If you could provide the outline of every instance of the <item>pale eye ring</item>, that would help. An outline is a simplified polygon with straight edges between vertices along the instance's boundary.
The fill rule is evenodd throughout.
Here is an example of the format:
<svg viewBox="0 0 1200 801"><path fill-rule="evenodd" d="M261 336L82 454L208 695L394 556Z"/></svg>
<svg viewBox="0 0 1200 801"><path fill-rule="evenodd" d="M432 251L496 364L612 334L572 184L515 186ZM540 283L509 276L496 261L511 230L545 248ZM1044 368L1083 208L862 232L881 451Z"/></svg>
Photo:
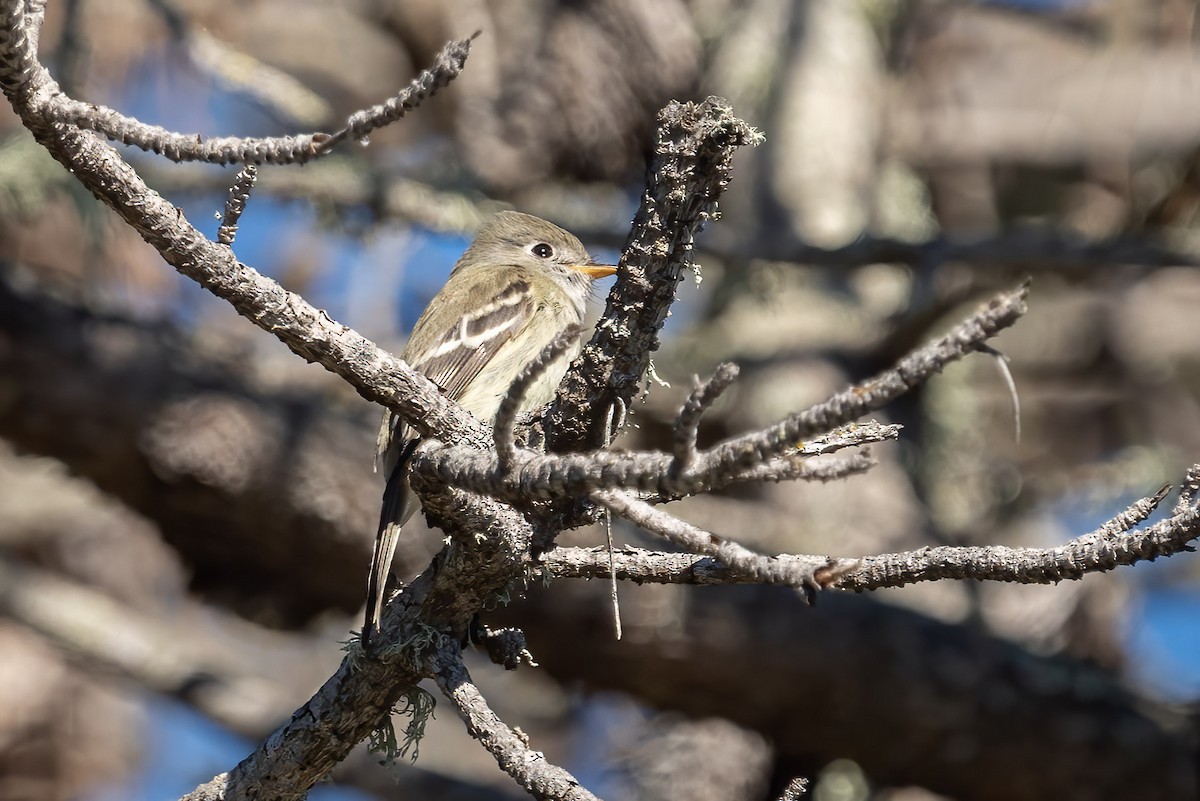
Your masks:
<svg viewBox="0 0 1200 801"><path fill-rule="evenodd" d="M554 254L554 250L551 245L541 242L531 246L530 251L533 255L539 258L546 259L552 258Z"/></svg>

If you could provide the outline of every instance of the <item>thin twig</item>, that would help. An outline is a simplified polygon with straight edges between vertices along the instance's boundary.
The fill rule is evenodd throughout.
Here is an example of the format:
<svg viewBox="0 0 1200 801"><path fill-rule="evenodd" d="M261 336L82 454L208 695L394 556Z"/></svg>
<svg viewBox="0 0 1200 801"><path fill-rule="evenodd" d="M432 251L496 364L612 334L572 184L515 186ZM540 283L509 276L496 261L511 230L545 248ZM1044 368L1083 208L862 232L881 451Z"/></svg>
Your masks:
<svg viewBox="0 0 1200 801"><path fill-rule="evenodd" d="M606 539L606 545L609 557L610 577L609 586L615 639L619 641L622 637L622 628L616 572L614 568L613 555L614 551L612 517L611 509L604 509L604 520ZM617 430L617 406L621 402L619 398L609 407L606 418L605 425L606 438L605 447L611 446L611 440Z"/></svg>
<svg viewBox="0 0 1200 801"><path fill-rule="evenodd" d="M737 377L738 369L735 364L726 362L719 365L711 378L702 383L695 379L696 386L681 409L674 426L674 458L669 469L672 474L677 476L688 468L695 454L699 427L702 416Z"/></svg>
<svg viewBox="0 0 1200 801"><path fill-rule="evenodd" d="M461 72L472 43L482 32L478 31L466 39L452 41L446 44L436 56L433 64L425 70L403 90L384 103L353 113L343 128L331 135L317 146L317 155L328 151L347 138L362 142L373 131L397 121L456 78Z"/></svg>
<svg viewBox="0 0 1200 801"><path fill-rule="evenodd" d="M443 396L435 385L403 362L270 279L236 260L230 250L209 240L180 214L179 209L149 188L116 151L89 132L51 123L56 105L69 101L35 57L40 14L25 15L25 3L8 0L0 4L0 84L13 107L34 137L90 191L120 215L177 270L232 304L239 314L280 339L297 354L342 376L363 396L398 411L418 433L441 437L443 441L459 439L480 444L486 441L482 426L469 414Z"/></svg>
<svg viewBox="0 0 1200 801"><path fill-rule="evenodd" d="M1192 466L1185 475L1180 487L1180 496L1175 505L1174 510L1174 515L1181 515L1195 509L1200 492L1200 464ZM1164 493L1168 488L1164 487L1155 497Z"/></svg>
<svg viewBox="0 0 1200 801"><path fill-rule="evenodd" d="M979 346L980 351L989 355L993 356L996 365L1006 383L1012 405L1014 422L1014 441L1019 444L1021 440L1022 426L1020 400L1014 377L1008 365L1008 358L1001 352L987 344Z"/></svg>
<svg viewBox="0 0 1200 801"><path fill-rule="evenodd" d="M761 583L786 585L798 589L810 604L822 586L857 563L853 560L838 560L822 557L796 557L786 561L755 553L736 543L683 521L624 492L611 490L599 490L590 494L593 500L648 531L662 536L675 544L692 552L714 557L737 570L753 576Z"/></svg>
<svg viewBox="0 0 1200 801"><path fill-rule="evenodd" d="M716 469L747 468L784 453L803 439L831 430L881 408L974 351L984 343L1015 323L1027 310L1026 301L1030 285L1027 279L1015 289L999 294L943 337L912 352L891 368L867 381L844 390L822 403L795 414L762 432L733 439L705 452L692 471L702 473Z"/></svg>
<svg viewBox="0 0 1200 801"><path fill-rule="evenodd" d="M498 472L495 456L472 449L435 447L413 459L414 468L430 471L451 485L503 499L577 497L581 492L617 488L665 497L684 497L728 484L744 472L800 450L807 438L827 433L889 403L953 363L976 351L978 346L1010 326L1025 313L1028 281L1012 291L1001 293L943 337L910 353L894 367L761 431L744 434L697 453L689 471L673 477L668 468L673 457L660 453L616 454L606 451L564 455L522 453L510 472Z"/></svg>
<svg viewBox="0 0 1200 801"><path fill-rule="evenodd" d="M536 358L524 366L512 382L497 411L493 426L493 435L500 471L507 471L511 469L516 454L515 435L516 421L530 387L548 368L578 342L582 329L579 325L570 325L545 346Z"/></svg>
<svg viewBox="0 0 1200 801"><path fill-rule="evenodd" d="M609 563L610 589L610 599L613 615L613 622L615 639L619 641L622 637L622 626L617 585L617 573L615 568L612 517L611 510L605 509L604 520L606 539L606 546Z"/></svg>
<svg viewBox="0 0 1200 801"><path fill-rule="evenodd" d="M1089 573L1107 571L1115 568L1195 549L1190 542L1200 536L1200 510L1196 506L1196 492L1186 493L1187 503L1171 517L1139 531L1129 531L1130 526L1160 504L1165 492L1139 501L1098 529L1055 548L1011 548L1003 546L959 547L948 546L903 553L863 557L860 567L840 577L835 584L838 588L859 591L944 579L972 579L1044 584L1078 579Z"/></svg>
<svg viewBox="0 0 1200 801"><path fill-rule="evenodd" d="M711 489L718 489L748 483L796 481L816 481L824 483L847 478L865 473L878 463L865 451L815 462L809 460L807 455L800 453L784 456L737 474ZM639 497L648 503L657 504L680 500L681 496L663 496L656 493L642 493Z"/></svg>
<svg viewBox="0 0 1200 801"><path fill-rule="evenodd" d="M173 161L200 161L219 164L239 163L254 164L303 164L326 153L347 138L361 139L373 130L397 120L456 78L461 72L470 48L470 38L448 42L439 53L433 64L387 102L351 115L345 127L334 134L319 133L280 137L208 137L174 132L160 126L147 124L102 105L82 102L68 97L55 86L53 95L45 99L43 110L46 122L57 122L100 133L109 139L161 155Z"/></svg>
<svg viewBox="0 0 1200 801"><path fill-rule="evenodd" d="M244 211L250 195L258 176L258 170L255 165L247 164L238 173L233 184L229 190L225 205L221 224L218 229L216 242L231 247L235 239L240 218Z"/></svg>
<svg viewBox="0 0 1200 801"><path fill-rule="evenodd" d="M1054 548L1012 548L1004 546L948 546L843 560L853 565L832 578L818 569L816 578L829 589L863 591L945 579L968 579L1040 584L1079 579L1088 574L1195 550L1193 543L1200 535L1200 465L1193 465L1182 483L1181 496L1171 517L1140 530L1131 530L1159 506L1168 493L1164 490L1136 502L1097 529ZM543 555L541 569L554 578L607 578L614 569L620 578L637 582L675 584L739 584L763 582L759 565L730 561L713 553L712 545L704 542L707 533L694 528L675 541L697 552L680 554L626 548L616 551L612 568L603 548L558 548ZM824 556L783 554L775 557L754 556L780 566L772 569L783 574L809 569L828 558ZM657 530L679 528L672 524L660 525L661 518L642 518L633 522L655 524Z"/></svg>
<svg viewBox="0 0 1200 801"><path fill-rule="evenodd" d="M757 466L737 475L736 479L737 483L757 482L771 482L775 483L794 480L827 482L838 480L865 473L878 463L865 451L817 462L813 462L799 456L784 457L762 465Z"/></svg>
<svg viewBox="0 0 1200 801"><path fill-rule="evenodd" d="M471 678L461 658L458 644L448 638L441 638L439 647L429 662L429 668L439 688L451 702L473 738L479 741L494 757L501 768L536 798L558 801L597 801L596 797L581 786L576 778L564 769L548 762L543 754L529 748L528 743L497 716Z"/></svg>

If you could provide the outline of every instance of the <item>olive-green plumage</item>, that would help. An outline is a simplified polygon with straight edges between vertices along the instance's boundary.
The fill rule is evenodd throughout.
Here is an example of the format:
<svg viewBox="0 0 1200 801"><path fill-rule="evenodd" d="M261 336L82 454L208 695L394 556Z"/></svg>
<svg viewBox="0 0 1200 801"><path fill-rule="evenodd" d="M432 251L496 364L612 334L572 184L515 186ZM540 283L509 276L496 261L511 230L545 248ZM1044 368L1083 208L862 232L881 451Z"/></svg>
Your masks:
<svg viewBox="0 0 1200 801"><path fill-rule="evenodd" d="M491 422L515 377L565 328L582 322L593 279L614 273L614 267L595 264L578 238L543 219L510 211L498 213L484 226L456 264L448 280L417 321L402 357L481 421ZM389 411L384 418L379 437L379 455L388 479L369 577L366 613L362 637L365 646L379 626L385 586L401 528L417 506L408 488L407 461L418 439L408 427ZM552 363L528 389L521 411L533 410L549 402L571 359L578 353L577 347Z"/></svg>

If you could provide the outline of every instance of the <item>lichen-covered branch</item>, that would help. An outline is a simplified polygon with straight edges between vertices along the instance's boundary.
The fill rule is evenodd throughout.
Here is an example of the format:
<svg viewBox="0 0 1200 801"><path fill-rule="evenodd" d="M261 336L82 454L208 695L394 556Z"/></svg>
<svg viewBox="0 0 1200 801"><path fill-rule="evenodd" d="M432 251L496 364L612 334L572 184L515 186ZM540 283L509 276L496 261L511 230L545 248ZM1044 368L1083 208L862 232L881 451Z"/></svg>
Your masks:
<svg viewBox="0 0 1200 801"><path fill-rule="evenodd" d="M470 47L470 39L450 41L436 57L435 62L395 96L384 103L351 115L344 127L333 134L317 133L280 137L203 137L198 134L173 132L159 126L144 123L105 106L75 100L58 91L45 98L42 114L46 122L69 125L79 129L95 131L108 139L161 155L172 161L199 161L218 164L302 164L322 155L346 139L361 139L374 130L397 120L454 80L463 69Z"/></svg>
<svg viewBox="0 0 1200 801"><path fill-rule="evenodd" d="M600 489L626 488L663 500L676 499L711 491L742 482L746 476L759 471L784 479L791 477L800 478L803 471L784 466L788 461L896 438L901 427L871 422L838 428L826 437L816 437L777 457L770 457L761 464L745 468L712 463L710 471L702 474L694 471L675 479L667 474L674 455L656 451L595 451L577 454L545 454L529 450L516 450L511 470L501 470L494 454L466 446L435 446L415 452L412 461L413 473L425 473L453 486L504 500L519 501L523 499L547 500L576 497Z"/></svg>
<svg viewBox="0 0 1200 801"><path fill-rule="evenodd" d="M674 459L669 469L671 474L677 475L686 470L695 456L699 425L704 414L737 377L738 367L730 362L719 365L711 378L703 382L696 379L696 386L682 407L674 425Z"/></svg>
<svg viewBox="0 0 1200 801"><path fill-rule="evenodd" d="M94 134L54 122L54 106L64 98L54 81L35 58L36 30L31 30L23 2L8 0L0 5L0 85L18 115L37 140L87 188L126 221L177 270L229 302L243 316L278 338L302 358L318 363L347 380L364 397L395 409L421 434L436 434L446 441L486 442L486 435L477 421L443 396L431 382L353 330L330 319L327 314L235 258L230 250L206 239L171 203L149 188L113 148L98 140Z"/></svg>
<svg viewBox="0 0 1200 801"><path fill-rule="evenodd" d="M407 689L428 675L428 667L422 660L438 633L450 632L455 640L463 636L474 613L495 601L515 576L523 576L531 537L530 527L520 514L498 503L446 489L435 490L417 485L429 516L459 544L452 554L446 552L403 590L385 609L381 625L381 640L399 644L383 650L381 659L366 659L355 643L347 647L350 655L314 696L229 773L222 775L183 798L187 801L268 797L285 801L300 800L382 722Z"/></svg>
<svg viewBox="0 0 1200 801"><path fill-rule="evenodd" d="M612 434L603 430L604 412L618 403L627 408L639 389L679 283L686 269L692 267L693 237L714 213L716 201L730 180L733 154L742 146L759 144L763 137L737 117L723 99L710 97L701 103L670 103L661 113L647 188L623 252L618 278L596 331L564 379L547 419L549 448L559 452L603 447Z"/></svg>
<svg viewBox="0 0 1200 801"><path fill-rule="evenodd" d="M817 590L830 584L837 577L852 569L855 564L855 560L800 556L782 560L758 554L731 540L704 530L623 492L611 490L597 490L590 495L592 499L647 531L657 534L689 552L712 556L740 573L753 576L756 583L785 585L800 591L810 603Z"/></svg>
<svg viewBox="0 0 1200 801"><path fill-rule="evenodd" d="M462 660L459 644L442 639L441 645L430 660L430 671L441 690L452 703L471 734L494 756L499 766L534 798L555 801L597 801L595 796L580 785L577 779L565 770L548 762L543 754L532 750L527 742L497 716L471 678Z"/></svg>
<svg viewBox="0 0 1200 801"><path fill-rule="evenodd" d="M1086 575L1192 550L1200 534L1200 463L1190 468L1181 485L1181 495L1170 517L1138 531L1132 529L1154 511L1166 496L1165 490L1138 501L1094 531L1054 548L1013 548L1002 546L969 546L926 548L900 553L866 556L850 561L852 565L819 583L825 588L861 591L947 579L968 579L1040 584L1080 579ZM694 553L666 553L633 548L618 549L613 556L618 579L641 583L686 584L734 584L763 583L763 569L783 577L797 575L830 559L824 556L783 554L772 557L750 554L762 562L745 562L737 551L730 560L716 550L729 542L722 539L706 544L703 538L715 536L661 513L650 517L644 508L616 498L619 514L630 508L637 514L627 515L634 522L662 533L666 530L699 540L685 545ZM558 548L544 555L539 569L556 578L607 578L611 575L606 548ZM690 541L672 537L680 545Z"/></svg>
<svg viewBox="0 0 1200 801"><path fill-rule="evenodd" d="M247 204L258 175L257 166L248 163L236 176L234 184L230 187L227 197L221 224L218 229L216 239L218 243L228 246L232 245L235 239L239 222Z"/></svg>
<svg viewBox="0 0 1200 801"><path fill-rule="evenodd" d="M494 455L476 449L460 448L433 449L413 460L414 470L432 472L451 485L506 500L576 497L602 489L635 490L665 498L678 498L705 492L736 482L742 474L796 453L809 437L825 434L881 407L977 349L1025 313L1028 284L999 295L944 336L910 353L894 367L761 431L744 434L695 454L686 470L673 472L676 456L658 452L616 453L605 451L560 455L518 451L509 470L500 470Z"/></svg>
<svg viewBox="0 0 1200 801"><path fill-rule="evenodd" d="M1194 465L1189 471L1181 489L1181 497L1171 517L1140 530L1130 530L1153 511L1165 496L1165 491L1141 500L1097 530L1054 548L1015 548L996 546L926 548L912 552L865 557L858 568L840 577L835 586L843 589L864 590L901 586L917 582L945 579L970 579L1033 583L1053 583L1081 578L1088 573L1105 571L1194 549L1192 541L1200 537L1200 511L1196 483L1200 476L1200 465Z"/></svg>

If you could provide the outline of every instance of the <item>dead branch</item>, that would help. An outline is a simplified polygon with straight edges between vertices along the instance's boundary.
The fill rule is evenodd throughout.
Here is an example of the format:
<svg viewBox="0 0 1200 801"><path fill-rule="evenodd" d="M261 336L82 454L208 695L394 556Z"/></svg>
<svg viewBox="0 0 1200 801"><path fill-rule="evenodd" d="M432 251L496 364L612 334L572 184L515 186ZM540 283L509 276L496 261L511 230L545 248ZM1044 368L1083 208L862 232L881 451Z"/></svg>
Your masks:
<svg viewBox="0 0 1200 801"><path fill-rule="evenodd" d="M510 470L516 451L515 428L519 411L530 387L546 370L555 361L577 342L582 332L579 326L571 325L546 346L534 361L525 366L513 382L498 408L493 426L493 438L501 470Z"/></svg>
<svg viewBox="0 0 1200 801"><path fill-rule="evenodd" d="M596 331L564 378L547 418L549 450L562 452L604 446L613 435L603 429L604 412L618 403L627 408L638 390L652 352L658 348L658 336L685 270L692 267L692 238L711 217L717 199L730 179L733 155L740 147L759 144L763 136L734 115L726 101L711 97L699 104L670 103L660 114L656 148L651 160L648 186L622 254L620 271Z"/></svg>
<svg viewBox="0 0 1200 801"><path fill-rule="evenodd" d="M438 55L434 63L394 97L383 103L351 115L344 127L333 134L318 133L274 138L218 137L205 138L198 134L181 134L125 116L110 108L69 98L51 82L42 87L48 94L40 99L39 108L45 123L59 123L101 134L111 140L138 147L174 161L200 161L224 165L232 163L259 164L303 164L326 153L346 139L362 139L375 129L396 121L455 79L462 70L470 48L470 38L448 43Z"/></svg>
<svg viewBox="0 0 1200 801"><path fill-rule="evenodd" d="M761 431L740 435L697 454L690 469L673 476L670 468L675 456L659 452L621 453L600 450L581 454L539 454L528 451L518 453L512 470L500 471L493 455L477 449L461 447L434 447L413 457L413 472L427 472L450 485L507 500L575 497L598 490L625 489L674 498L697 494L733 483L742 473L796 452L806 438L827 433L891 402L954 362L963 358L1025 314L1028 284L999 295L943 337L909 354L893 368Z"/></svg>
<svg viewBox="0 0 1200 801"><path fill-rule="evenodd" d="M1200 508L1197 504L1196 482L1200 477L1200 465L1194 465L1185 477L1180 499L1171 517L1139 531L1131 531L1132 527L1149 515L1165 496L1165 490L1139 501L1097 530L1055 548L1010 548L1002 546L928 548L913 552L863 558L860 567L843 575L836 583L837 587L859 591L948 578L965 579L969 578L1027 583L1055 583L1066 579L1077 580L1089 573L1105 571L1194 549L1190 542L1200 536Z"/></svg>
<svg viewBox="0 0 1200 801"><path fill-rule="evenodd" d="M530 749L528 742L509 727L493 712L482 694L473 682L461 658L461 649L457 643L443 638L429 661L429 669L443 693L450 700L469 731L495 758L499 766L535 798L568 801L598 801L595 796L582 787L572 775L562 768L547 762L543 754Z"/></svg>
<svg viewBox="0 0 1200 801"><path fill-rule="evenodd" d="M230 303L241 315L273 334L308 361L316 361L349 381L362 396L397 410L421 434L483 442L485 434L477 421L441 395L436 386L390 354L253 269L237 261L228 249L207 240L175 207L147 186L113 149L88 132L50 122L66 98L36 58L36 28L41 16L26 17L24 3L10 0L0 8L0 84L21 119L42 145L99 199L112 208L175 268Z"/></svg>
<svg viewBox="0 0 1200 801"><path fill-rule="evenodd" d="M590 494L592 499L644 529L659 535L690 552L712 556L737 571L753 577L755 583L784 585L799 590L810 604L818 589L852 569L856 564L855 560L815 557L793 556L785 560L773 559L753 552L737 543L701 529L620 491L599 490Z"/></svg>
<svg viewBox="0 0 1200 801"><path fill-rule="evenodd" d="M736 378L738 374L738 367L731 363L724 363L718 367L711 378L702 383L697 378L695 388L681 409L674 427L674 459L670 466L669 471L673 476L685 471L696 454L696 446L699 426L703 415Z"/></svg>
<svg viewBox="0 0 1200 801"><path fill-rule="evenodd" d="M1054 548L1014 548L998 546L924 548L914 551L839 560L828 556L784 554L776 556L761 556L616 491L596 492L597 500L638 525L663 535L692 553L668 553L629 548L614 551L616 577L638 583L689 584L733 584L780 583L795 587L812 578L823 588L863 591L947 579L968 579L1040 584L1081 579L1086 575L1194 550L1193 541L1200 537L1200 463L1190 468L1182 483L1181 495L1170 518L1140 530L1132 528L1151 514L1166 496L1165 490L1138 501L1099 528ZM544 555L540 569L553 578L610 578L608 554L604 548L558 548ZM834 572L821 570L828 564Z"/></svg>
<svg viewBox="0 0 1200 801"><path fill-rule="evenodd" d="M247 164L236 176L234 184L230 187L227 197L221 224L218 229L216 238L218 243L229 246L233 244L236 234L239 221L244 211L258 174L257 167L252 164Z"/></svg>

